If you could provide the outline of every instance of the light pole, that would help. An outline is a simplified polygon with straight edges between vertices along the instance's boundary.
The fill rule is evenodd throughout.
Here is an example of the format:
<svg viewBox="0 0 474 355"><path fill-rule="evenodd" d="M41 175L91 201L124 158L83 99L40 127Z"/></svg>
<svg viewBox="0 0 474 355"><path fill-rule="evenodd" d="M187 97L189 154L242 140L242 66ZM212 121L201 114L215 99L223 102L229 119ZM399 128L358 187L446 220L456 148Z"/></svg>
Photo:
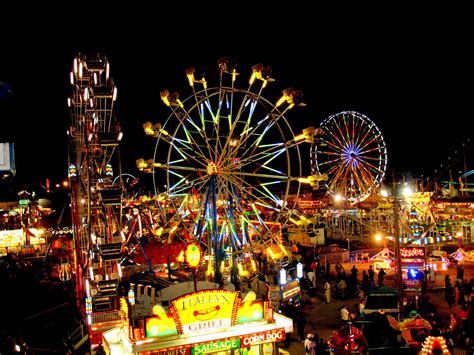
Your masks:
<svg viewBox="0 0 474 355"><path fill-rule="evenodd" d="M403 312L403 301L402 303L404 287L403 286L402 274L401 265L400 242L399 214L400 212L400 198L396 195L393 201L394 225L394 242L396 269L396 285L398 294L400 311Z"/></svg>
<svg viewBox="0 0 474 355"><path fill-rule="evenodd" d="M349 259L350 265L352 265L352 261L350 251L350 240L349 238L345 239L347 240L348 247Z"/></svg>

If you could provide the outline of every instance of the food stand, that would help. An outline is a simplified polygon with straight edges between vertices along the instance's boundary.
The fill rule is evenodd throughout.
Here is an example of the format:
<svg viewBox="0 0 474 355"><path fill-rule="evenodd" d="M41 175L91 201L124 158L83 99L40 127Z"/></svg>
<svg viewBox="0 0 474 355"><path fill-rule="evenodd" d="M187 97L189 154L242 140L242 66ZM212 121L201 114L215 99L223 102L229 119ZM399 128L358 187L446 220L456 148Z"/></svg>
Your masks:
<svg viewBox="0 0 474 355"><path fill-rule="evenodd" d="M107 354L211 354L233 354L237 355L258 354L278 354L278 348L276 343L284 339L286 333L292 332L292 320L273 311L269 300L256 299L256 294L252 291L248 292L242 299L239 292L220 289L209 289L188 293L171 300L168 307L157 303L153 307L153 315L137 321L130 318L131 310L135 305L125 298L121 299L122 324L103 333L103 346Z"/></svg>

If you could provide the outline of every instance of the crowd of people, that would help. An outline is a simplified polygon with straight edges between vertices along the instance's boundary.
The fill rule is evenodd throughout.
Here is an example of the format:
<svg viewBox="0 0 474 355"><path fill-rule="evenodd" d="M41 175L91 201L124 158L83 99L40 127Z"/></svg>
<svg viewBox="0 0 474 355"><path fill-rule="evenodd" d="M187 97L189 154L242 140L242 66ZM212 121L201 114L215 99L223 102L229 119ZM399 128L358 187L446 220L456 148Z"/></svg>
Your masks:
<svg viewBox="0 0 474 355"><path fill-rule="evenodd" d="M350 322L356 326L358 321L367 321L365 314L365 296L375 289L386 286L386 272L381 267L377 273L372 265L364 266L361 273L357 263L352 264L348 272L341 263L335 261L333 269L329 262L321 263L317 257L302 255L300 261L304 262L304 276L301 282L303 301L297 310L293 310L286 313L293 321L299 339L307 347L306 354L320 354L327 353L328 346L320 347L316 346L323 337L318 334L318 329L311 324L308 325L304 303L305 297L318 297L326 304L333 303L336 299L342 306L340 310L340 328ZM454 284L448 273L445 280L445 294L447 303L453 311L448 325L440 316L437 311L437 307L430 301L431 294L427 291L427 282L420 292L413 296L404 297L400 315L401 319L407 319L413 317L424 317L432 326L434 331L443 335L450 349L473 349L472 341L473 337L471 324L473 308L471 299L473 279L469 280L464 275L464 269L462 265L458 265ZM394 336L391 340L402 346L407 343ZM419 345L421 348L422 342L430 334L427 330L426 334L421 334ZM288 347L291 341L290 336L284 343L284 347ZM353 307L349 306L351 300L357 300ZM386 314L381 313L380 318L384 318ZM387 284L392 285L390 280ZM389 327L388 322L384 322Z"/></svg>

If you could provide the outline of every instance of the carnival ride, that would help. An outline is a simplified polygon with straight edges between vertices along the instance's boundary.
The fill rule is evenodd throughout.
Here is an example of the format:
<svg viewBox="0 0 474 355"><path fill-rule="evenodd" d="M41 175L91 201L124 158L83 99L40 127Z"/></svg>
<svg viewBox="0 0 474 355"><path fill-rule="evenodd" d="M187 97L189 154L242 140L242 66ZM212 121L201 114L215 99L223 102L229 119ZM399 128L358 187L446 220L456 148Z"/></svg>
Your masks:
<svg viewBox="0 0 474 355"><path fill-rule="evenodd" d="M332 195L346 200L349 205L354 205L367 199L371 194L375 193L382 182L387 168L387 151L383 137L379 129L369 118L362 114L354 111L343 111L327 118L320 124L317 137L311 147L310 157L312 173L328 177L326 184L327 191Z"/></svg>
<svg viewBox="0 0 474 355"><path fill-rule="evenodd" d="M74 60L70 75L71 95L67 100L70 111L69 144L69 180L71 192L71 210L73 230L73 253L71 262L74 276L74 282L78 307L84 314L90 329L90 336L94 337L94 331L100 331L101 327L120 320L117 298L119 291L120 265L123 237L122 232L122 200L123 188L121 180L114 182L114 176L121 176L121 169L119 151L119 143L122 137L122 132L114 114L114 105L117 95L117 89L110 75L110 65L106 57L100 54L87 55L79 53Z"/></svg>
<svg viewBox="0 0 474 355"><path fill-rule="evenodd" d="M275 104L262 96L264 89L274 80L270 77L271 68L259 64L252 67L252 73L246 89L237 88L238 71L225 57L218 61L219 86L209 87L206 78L191 68L185 71L193 94L182 101L177 93L161 92L161 99L172 111L164 123L144 124L145 133L157 139L153 159L136 161L139 168L153 173L156 201L159 208L157 228L161 231L166 230L170 239L183 242L196 240L205 251L208 262L208 275L219 283L224 268L230 269L233 279L237 273L238 262L245 261L252 254L281 243L281 229L295 213L296 199L289 199L290 194L299 195L301 183L309 182L308 178L302 177L301 158L298 146L302 143L313 141L315 130L312 126L296 136L286 115L294 106L301 106L301 91L291 88L284 90L280 99Z"/></svg>

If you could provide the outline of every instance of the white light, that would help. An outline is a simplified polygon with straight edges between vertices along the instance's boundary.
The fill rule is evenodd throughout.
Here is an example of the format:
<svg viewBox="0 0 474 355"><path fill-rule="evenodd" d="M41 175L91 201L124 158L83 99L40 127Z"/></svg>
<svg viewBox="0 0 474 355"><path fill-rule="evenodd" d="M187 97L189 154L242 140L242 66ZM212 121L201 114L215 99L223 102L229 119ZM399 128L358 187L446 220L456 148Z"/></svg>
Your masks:
<svg viewBox="0 0 474 355"><path fill-rule="evenodd" d="M300 262L299 262L296 267L297 271L297 276L298 278L302 278L303 276L303 264Z"/></svg>
<svg viewBox="0 0 474 355"><path fill-rule="evenodd" d="M402 193L404 197L408 197L412 195L413 192L412 191L410 187L409 186L405 186L403 189Z"/></svg>
<svg viewBox="0 0 474 355"><path fill-rule="evenodd" d="M382 189L380 193L382 197L388 197L389 195L388 191L384 189Z"/></svg>
<svg viewBox="0 0 474 355"><path fill-rule="evenodd" d="M70 74L70 81L71 85L74 85L74 75L72 71Z"/></svg>
<svg viewBox="0 0 474 355"><path fill-rule="evenodd" d="M117 89L118 88L114 87L113 94L113 101L116 101L117 97Z"/></svg>
<svg viewBox="0 0 474 355"><path fill-rule="evenodd" d="M83 65L82 61L79 65L79 78L82 79L83 73Z"/></svg>
<svg viewBox="0 0 474 355"><path fill-rule="evenodd" d="M285 285L287 282L287 276L286 269L280 269L280 285Z"/></svg>

